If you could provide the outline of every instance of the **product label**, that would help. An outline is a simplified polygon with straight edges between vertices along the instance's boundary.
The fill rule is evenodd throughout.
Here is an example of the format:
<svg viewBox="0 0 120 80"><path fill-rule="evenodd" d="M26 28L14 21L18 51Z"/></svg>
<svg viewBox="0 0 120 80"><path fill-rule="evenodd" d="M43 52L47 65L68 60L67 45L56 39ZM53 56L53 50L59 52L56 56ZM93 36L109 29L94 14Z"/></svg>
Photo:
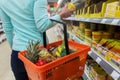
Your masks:
<svg viewBox="0 0 120 80"><path fill-rule="evenodd" d="M114 69L112 73L111 74L111 76L115 79L113 80L118 80L120 76L119 72L118 74Z"/></svg>
<svg viewBox="0 0 120 80"><path fill-rule="evenodd" d="M108 20L106 19L104 19L100 22L103 23L104 23Z"/></svg>
<svg viewBox="0 0 120 80"><path fill-rule="evenodd" d="M88 54L91 55L92 53L92 51L89 51Z"/></svg>
<svg viewBox="0 0 120 80"><path fill-rule="evenodd" d="M113 24L117 25L120 20L120 19L114 19L111 24Z"/></svg>
<svg viewBox="0 0 120 80"><path fill-rule="evenodd" d="M98 57L97 56L96 62L99 64L102 60Z"/></svg>
<svg viewBox="0 0 120 80"><path fill-rule="evenodd" d="M88 17L85 21L89 21Z"/></svg>

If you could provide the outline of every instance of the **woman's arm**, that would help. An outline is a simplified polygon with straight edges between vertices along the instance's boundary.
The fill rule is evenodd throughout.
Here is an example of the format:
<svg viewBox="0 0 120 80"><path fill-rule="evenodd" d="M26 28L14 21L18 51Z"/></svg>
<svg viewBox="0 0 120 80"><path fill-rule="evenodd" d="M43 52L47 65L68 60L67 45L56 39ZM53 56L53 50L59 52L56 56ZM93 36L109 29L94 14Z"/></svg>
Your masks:
<svg viewBox="0 0 120 80"><path fill-rule="evenodd" d="M13 27L11 23L11 21L8 15L0 8L0 17L2 21L2 25L4 29L5 34L6 32L7 39L11 47L12 47L13 41Z"/></svg>

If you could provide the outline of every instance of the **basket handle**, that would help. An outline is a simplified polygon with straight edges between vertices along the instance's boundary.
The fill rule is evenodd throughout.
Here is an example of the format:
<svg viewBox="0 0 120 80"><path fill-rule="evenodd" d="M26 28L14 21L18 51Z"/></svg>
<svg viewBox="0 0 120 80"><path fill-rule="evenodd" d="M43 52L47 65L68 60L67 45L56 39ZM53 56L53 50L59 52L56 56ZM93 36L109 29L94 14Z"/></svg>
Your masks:
<svg viewBox="0 0 120 80"><path fill-rule="evenodd" d="M69 52L68 42L67 35L67 28L65 23L63 22L58 21L56 20L50 19L50 20L58 23L63 24L64 32L63 30L64 34L64 39L65 43L66 53L68 56ZM46 47L46 43L47 45L46 40L46 32L44 32L43 35L43 43L44 47Z"/></svg>

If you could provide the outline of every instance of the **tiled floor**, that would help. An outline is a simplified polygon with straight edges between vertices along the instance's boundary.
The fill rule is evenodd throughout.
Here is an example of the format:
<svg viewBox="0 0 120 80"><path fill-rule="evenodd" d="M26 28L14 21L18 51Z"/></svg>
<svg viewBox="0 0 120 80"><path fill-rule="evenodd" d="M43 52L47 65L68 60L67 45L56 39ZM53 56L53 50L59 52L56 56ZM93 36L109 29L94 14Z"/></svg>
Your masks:
<svg viewBox="0 0 120 80"><path fill-rule="evenodd" d="M0 80L15 80L13 75L11 71L10 64L10 59L11 51L7 42L8 41L4 41L4 42L0 44Z"/></svg>

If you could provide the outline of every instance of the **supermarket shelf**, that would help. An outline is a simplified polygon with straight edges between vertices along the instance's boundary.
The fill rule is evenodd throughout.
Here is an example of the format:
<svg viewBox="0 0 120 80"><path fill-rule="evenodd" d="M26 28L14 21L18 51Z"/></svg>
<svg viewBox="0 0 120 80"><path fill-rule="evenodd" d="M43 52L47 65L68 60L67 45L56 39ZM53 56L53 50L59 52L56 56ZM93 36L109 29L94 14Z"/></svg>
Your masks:
<svg viewBox="0 0 120 80"><path fill-rule="evenodd" d="M111 25L115 25L120 26L120 19L118 18L119 19L111 18L81 18L70 17L68 18L63 19L66 20L79 21L88 22L95 23L106 24Z"/></svg>
<svg viewBox="0 0 120 80"><path fill-rule="evenodd" d="M89 76L87 70L85 65L85 67L84 74L82 76L84 80L92 80Z"/></svg>
<svg viewBox="0 0 120 80"><path fill-rule="evenodd" d="M92 49L91 50L88 54L90 55L88 56L90 56L103 68L106 72L112 76L114 80L120 80L120 70L119 70L113 66L106 60L100 56L97 52Z"/></svg>
<svg viewBox="0 0 120 80"><path fill-rule="evenodd" d="M86 71L85 71L82 77L83 77L84 80L91 80L91 79Z"/></svg>
<svg viewBox="0 0 120 80"><path fill-rule="evenodd" d="M120 80L120 70L119 70L108 62L108 61L101 57L97 52L92 49L91 50L88 54L90 56L104 69L108 74L112 76L114 80ZM69 32L70 35L72 35L72 37L70 37L76 41L80 42L81 44L81 40L78 38L73 34ZM84 43L83 40L82 42Z"/></svg>

